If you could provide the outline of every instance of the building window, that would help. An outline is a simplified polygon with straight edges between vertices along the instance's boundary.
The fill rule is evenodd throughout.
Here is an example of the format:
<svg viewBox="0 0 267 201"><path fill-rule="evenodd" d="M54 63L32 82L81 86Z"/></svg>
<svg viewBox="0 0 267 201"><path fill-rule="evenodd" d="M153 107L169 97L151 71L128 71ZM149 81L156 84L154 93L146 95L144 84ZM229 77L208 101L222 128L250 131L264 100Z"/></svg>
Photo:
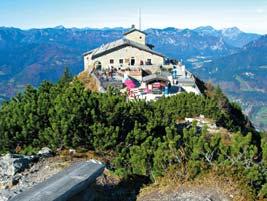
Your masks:
<svg viewBox="0 0 267 201"><path fill-rule="evenodd" d="M122 64L123 64L123 59L119 59L119 63Z"/></svg>
<svg viewBox="0 0 267 201"><path fill-rule="evenodd" d="M152 65L152 60L151 59L147 59L146 65Z"/></svg>
<svg viewBox="0 0 267 201"><path fill-rule="evenodd" d="M135 59L133 58L131 58L131 66L134 66L135 64Z"/></svg>
<svg viewBox="0 0 267 201"><path fill-rule="evenodd" d="M114 64L114 59L110 59L110 64Z"/></svg>

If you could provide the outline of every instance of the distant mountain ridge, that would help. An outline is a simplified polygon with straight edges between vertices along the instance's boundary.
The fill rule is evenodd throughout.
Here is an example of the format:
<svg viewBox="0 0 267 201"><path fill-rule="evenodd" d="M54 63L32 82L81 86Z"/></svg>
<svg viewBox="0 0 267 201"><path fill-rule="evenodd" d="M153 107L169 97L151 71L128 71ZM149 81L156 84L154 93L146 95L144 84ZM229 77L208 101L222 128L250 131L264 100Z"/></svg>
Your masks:
<svg viewBox="0 0 267 201"><path fill-rule="evenodd" d="M237 53L220 58L216 59L209 63L204 65L204 71L208 70L209 71L211 76L215 76L218 78L219 75L215 75L217 74L221 74L221 79L225 79L227 77L231 77L225 74L228 73L234 75L234 73L242 72L245 70L251 71L255 71L260 69L264 69L266 68L262 68L267 65L267 35L263 35L265 36L262 36L258 39L249 43L242 48ZM266 93L267 91L267 85L266 87Z"/></svg>
<svg viewBox="0 0 267 201"><path fill-rule="evenodd" d="M198 74L202 79L209 80L221 85L226 93L241 103L246 112L254 122L257 127L263 129L267 129L267 81L266 77L267 73L267 34L258 39L249 43L240 49L240 51L234 54L215 59L208 63L203 63L202 67L195 70L194 72Z"/></svg>
<svg viewBox="0 0 267 201"><path fill-rule="evenodd" d="M68 66L73 74L78 74L83 68L82 53L106 43L121 38L126 29L120 27L114 28L105 28L101 29L87 28L66 28L62 26L58 26L54 28L35 29L23 30L16 28L12 28L0 27L0 93L2 98L13 96L16 92L21 90L25 84L32 84L37 87L43 79L48 80L55 81L59 78L63 71L64 67ZM206 31L213 32L216 34L203 34L205 31L204 27L192 30L188 29L179 29L170 27L163 29L149 29L145 30L148 34L148 42L155 45L155 50L159 51L168 56L173 58L186 60L192 57L200 56L206 58L218 58L224 56L230 55L241 50L230 43L225 42L226 40L222 35L218 35L221 31L216 30L211 27L206 28ZM252 40L251 34L241 33L247 37L247 41ZM240 32L235 40L239 41ZM243 42L241 36L239 43Z"/></svg>
<svg viewBox="0 0 267 201"><path fill-rule="evenodd" d="M221 30L217 30L210 26L207 26L203 27L199 27L193 30L205 36L209 36L209 35L221 38L227 43L235 47L240 48L252 41L258 39L261 35L253 33L247 33L243 32L239 29L236 27L226 28Z"/></svg>
<svg viewBox="0 0 267 201"><path fill-rule="evenodd" d="M153 44L155 44L155 48L159 51L164 53L168 56L180 59L187 59L195 56L214 57L219 57L224 55L228 55L238 51L239 48L234 47L226 43L225 43L223 39L212 35L206 36L208 35L203 35L193 30L187 29L182 30L171 28L165 29L149 29L145 31L148 33L148 41Z"/></svg>
<svg viewBox="0 0 267 201"><path fill-rule="evenodd" d="M155 50L178 60L182 60L191 71L196 74L202 79L211 80L218 84L220 84L227 93L233 100L240 101L248 115L250 114L254 121L266 128L267 128L266 115L263 111L267 111L266 78L266 36L262 36L258 34L248 33L243 32L235 27L219 30L217 30L210 26L206 26L193 29L181 29L170 27L163 29L158 29L152 28L145 30L148 34L148 43L155 45ZM65 67L68 67L73 74L77 74L83 70L83 61L82 54L101 45L121 38L127 29L121 27L100 29L96 28L66 28L62 26L51 28L22 30L17 28L0 27L0 102L13 96L18 92L24 89L25 85L30 84L37 87L43 80L48 80L53 82L57 81L62 74ZM262 116L263 124L258 120L258 116Z"/></svg>

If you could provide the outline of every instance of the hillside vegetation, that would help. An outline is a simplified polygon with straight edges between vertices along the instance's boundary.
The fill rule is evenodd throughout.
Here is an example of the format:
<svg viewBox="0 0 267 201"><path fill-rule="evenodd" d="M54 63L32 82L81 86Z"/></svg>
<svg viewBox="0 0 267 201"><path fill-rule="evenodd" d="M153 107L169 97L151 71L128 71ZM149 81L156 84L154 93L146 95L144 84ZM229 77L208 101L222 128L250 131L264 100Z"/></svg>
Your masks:
<svg viewBox="0 0 267 201"><path fill-rule="evenodd" d="M99 91L99 87L96 79L86 71L84 71L80 73L77 77L78 80L83 83L84 87L89 90L96 92Z"/></svg>
<svg viewBox="0 0 267 201"><path fill-rule="evenodd" d="M267 66L267 34L258 39L249 43L245 46L237 53L223 57L215 59L211 62L203 64L203 67L195 70L194 73L198 74L202 79L211 80L215 83L219 84L228 95L242 103L244 109L254 123L254 124L258 129L265 130L267 129L267 124L265 116L266 116L266 113L261 113L267 109L267 82L266 78Z"/></svg>
<svg viewBox="0 0 267 201"><path fill-rule="evenodd" d="M64 77L56 85L48 82L43 82L38 89L28 86L24 93L17 95L8 102L3 103L0 110L0 151L4 153L17 151L30 154L44 146L48 146L55 150L59 148L73 148L86 151L90 150L111 156L106 164L108 168L124 178L130 178L137 175L148 177L152 182L163 176L173 167L173 174L183 180L192 180L204 173L218 168L218 174L225 175L242 179L249 190L248 191L252 198L263 198L267 196L267 175L266 171L267 163L267 138L254 131L254 129L236 104L230 103L220 90L209 85L203 86L205 90L205 95L200 96L184 93L154 102L133 101L129 102L114 89L110 89L105 93L98 93L86 90L82 83L75 79L73 81L66 71ZM201 115L216 121L217 125L228 129L231 133L225 135L218 133L210 133L206 127L199 129L195 122L191 125L181 130L179 122L186 117L193 117Z"/></svg>
<svg viewBox="0 0 267 201"><path fill-rule="evenodd" d="M220 85L231 99L241 102L244 110L250 117L256 127L263 130L267 128L267 124L261 114L267 107L266 89L267 83L265 78L266 70L266 36L243 32L235 27L219 30L207 26L194 29L177 29L172 27L161 29L155 29L151 28L146 30L148 43L155 45L155 50L160 52L167 56L178 60L182 60L186 67L194 73L199 75L202 79L211 80L215 83ZM22 30L17 28L0 27L0 103L13 97L16 93L24 90L26 84L30 84L37 88L43 80L48 80L52 82L57 82L63 71L64 67L69 66L72 73L77 74L83 70L82 54L87 51L91 50L109 42L119 39L127 29L121 28L110 28L98 29L86 28L82 29L74 28L65 28L61 26L52 28Z"/></svg>

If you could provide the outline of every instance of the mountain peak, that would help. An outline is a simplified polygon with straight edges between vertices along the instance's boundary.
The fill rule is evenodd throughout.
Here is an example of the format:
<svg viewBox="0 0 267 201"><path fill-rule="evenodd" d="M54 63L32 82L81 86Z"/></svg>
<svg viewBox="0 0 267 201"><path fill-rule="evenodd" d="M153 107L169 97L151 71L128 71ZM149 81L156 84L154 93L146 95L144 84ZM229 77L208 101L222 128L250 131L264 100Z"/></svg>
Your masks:
<svg viewBox="0 0 267 201"><path fill-rule="evenodd" d="M174 27L168 27L163 29L164 31L168 31L175 32L180 30Z"/></svg>
<svg viewBox="0 0 267 201"><path fill-rule="evenodd" d="M249 43L243 47L244 50L258 48L266 48L267 46L267 34L262 36L256 40L254 40Z"/></svg>
<svg viewBox="0 0 267 201"><path fill-rule="evenodd" d="M211 26L202 26L198 27L192 30L202 35L211 36L213 36L218 37L219 35L219 34L218 30L215 29Z"/></svg>
<svg viewBox="0 0 267 201"><path fill-rule="evenodd" d="M237 35L243 32L238 28L236 27L229 27L231 28L226 28L222 29L222 34L225 35Z"/></svg>
<svg viewBox="0 0 267 201"><path fill-rule="evenodd" d="M213 30L211 31L216 30L211 26L201 26L194 29L194 30L198 31L205 30L211 30L209 31Z"/></svg>
<svg viewBox="0 0 267 201"><path fill-rule="evenodd" d="M62 25L57 25L59 26L54 27L54 29L64 29L66 28Z"/></svg>

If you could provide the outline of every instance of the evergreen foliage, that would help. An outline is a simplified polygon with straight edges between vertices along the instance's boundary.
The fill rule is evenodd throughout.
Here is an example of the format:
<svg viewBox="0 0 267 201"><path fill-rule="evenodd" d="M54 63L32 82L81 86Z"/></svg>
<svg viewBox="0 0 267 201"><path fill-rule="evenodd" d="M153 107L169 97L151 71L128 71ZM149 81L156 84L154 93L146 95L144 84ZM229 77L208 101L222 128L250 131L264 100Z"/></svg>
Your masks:
<svg viewBox="0 0 267 201"><path fill-rule="evenodd" d="M22 152L31 154L43 146L49 146L54 149L60 147L102 151L111 151L115 153L111 166L117 174L127 177L133 175L142 175L150 177L152 180L159 176L163 176L170 166L178 166L182 172L177 173L182 177L189 174L189 179L193 179L202 172L215 167L230 169L236 175L246 179L248 185L254 188L256 193L263 197L267 196L266 190L267 176L266 170L267 164L267 139L264 134L260 135L255 132L238 106L229 102L219 88L212 89L207 96L203 95L199 96L192 93L182 93L178 95L161 99L155 102L134 101L130 102L116 90L110 88L107 93L96 93L85 90L83 85L79 81L70 79L68 72L64 76L58 84L52 84L44 81L38 89L28 86L23 94L19 94L8 102L3 103L0 110L0 153L15 152L17 147L21 147ZM179 129L178 122L186 117L195 117L201 114L216 121L218 125L229 129L235 133L227 140L221 134L208 132L206 127L199 129L195 121L189 128ZM249 130L253 132L245 132Z"/></svg>

